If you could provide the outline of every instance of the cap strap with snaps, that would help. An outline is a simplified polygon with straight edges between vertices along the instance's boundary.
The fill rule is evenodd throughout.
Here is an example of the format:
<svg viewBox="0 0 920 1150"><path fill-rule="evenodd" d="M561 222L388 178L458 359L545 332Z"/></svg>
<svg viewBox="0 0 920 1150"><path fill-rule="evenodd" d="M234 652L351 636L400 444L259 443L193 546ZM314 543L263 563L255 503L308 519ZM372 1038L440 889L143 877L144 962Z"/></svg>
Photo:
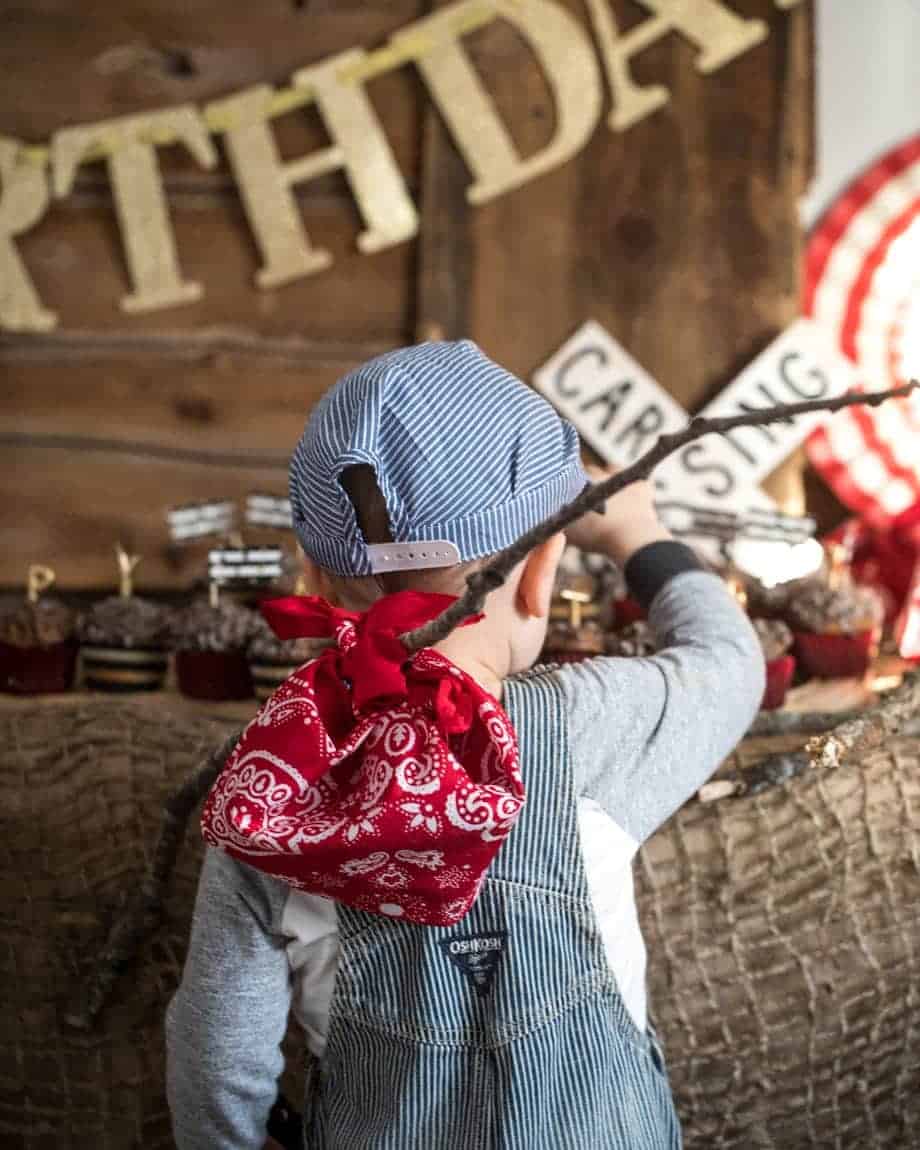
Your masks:
<svg viewBox="0 0 920 1150"><path fill-rule="evenodd" d="M448 541L422 541L411 543L368 544L367 552L373 574L388 572L430 568L442 568L456 565L461 562L460 554L456 545Z"/></svg>

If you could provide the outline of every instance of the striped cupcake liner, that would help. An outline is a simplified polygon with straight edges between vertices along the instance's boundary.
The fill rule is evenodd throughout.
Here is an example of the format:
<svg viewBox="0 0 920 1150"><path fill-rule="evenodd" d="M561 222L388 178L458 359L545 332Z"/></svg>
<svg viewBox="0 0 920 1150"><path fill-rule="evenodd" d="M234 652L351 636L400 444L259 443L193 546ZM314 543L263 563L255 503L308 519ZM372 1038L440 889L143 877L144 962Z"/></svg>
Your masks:
<svg viewBox="0 0 920 1150"><path fill-rule="evenodd" d="M128 648L91 644L81 647L84 683L89 689L116 692L154 691L163 688L168 665L168 654L163 648Z"/></svg>

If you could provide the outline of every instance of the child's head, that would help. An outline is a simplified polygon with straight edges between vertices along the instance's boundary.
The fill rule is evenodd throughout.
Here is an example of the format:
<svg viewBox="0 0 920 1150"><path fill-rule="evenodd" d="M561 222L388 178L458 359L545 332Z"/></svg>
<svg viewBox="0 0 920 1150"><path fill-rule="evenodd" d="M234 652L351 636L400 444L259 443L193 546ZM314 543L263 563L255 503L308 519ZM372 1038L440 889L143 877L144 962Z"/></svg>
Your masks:
<svg viewBox="0 0 920 1150"><path fill-rule="evenodd" d="M487 358L471 341L431 343L388 353L345 376L316 406L290 464L290 493L294 525L310 571L322 591L354 609L364 609L382 595L406 589L461 595L469 572L575 497L588 481L580 463L577 433L539 395ZM485 623L465 632L466 640L502 646L501 673L522 669L536 658L543 640L552 585L564 541L558 536L526 559L487 603Z"/></svg>

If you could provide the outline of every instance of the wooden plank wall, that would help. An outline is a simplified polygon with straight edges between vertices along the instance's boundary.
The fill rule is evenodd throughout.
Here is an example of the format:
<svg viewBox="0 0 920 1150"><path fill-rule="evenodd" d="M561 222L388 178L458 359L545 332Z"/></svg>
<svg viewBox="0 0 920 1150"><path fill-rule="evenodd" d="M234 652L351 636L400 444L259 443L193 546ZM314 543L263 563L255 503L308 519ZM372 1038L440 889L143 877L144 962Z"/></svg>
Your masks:
<svg viewBox="0 0 920 1150"><path fill-rule="evenodd" d="M699 407L796 314L799 232L795 206L810 164L811 98L810 6L781 14L770 0L732 0L735 10L770 22L770 39L713 76L696 72L693 47L673 36L647 50L632 65L638 81L664 83L674 92L670 106L620 136L600 125L585 151L562 168L481 208L464 204L469 175L411 67L372 81L368 89L422 217L419 240L370 257L356 252L357 213L341 176L302 185L297 194L308 233L335 255L331 270L271 292L254 288L257 254L227 167L204 173L174 148L160 153L182 270L205 288L199 304L130 317L117 308L128 282L104 166L85 166L73 193L17 243L44 302L60 314L61 327L47 336L0 336L0 431L7 491L0 508L0 585L17 583L29 562L51 562L67 588L100 588L113 582L112 545L117 538L144 555L143 586L182 587L201 571L201 551L171 547L163 523L167 505L212 497L242 497L249 489L284 491L286 459L312 403L343 371L380 350L417 338L472 336L490 354L526 378L588 316L602 322L682 403ZM74 5L0 6L0 132L39 141L59 126L191 100L201 102L255 82L283 82L295 68L355 45L373 46L435 4L412 0L337 2L108 0L83 13ZM469 37L470 52L522 152L537 148L553 134L553 101L526 45L507 25L496 24ZM275 122L283 155L294 157L323 145L325 138L316 114L300 111ZM642 13L630 0L615 0L622 28ZM567 0L567 6L587 25L581 0Z"/></svg>

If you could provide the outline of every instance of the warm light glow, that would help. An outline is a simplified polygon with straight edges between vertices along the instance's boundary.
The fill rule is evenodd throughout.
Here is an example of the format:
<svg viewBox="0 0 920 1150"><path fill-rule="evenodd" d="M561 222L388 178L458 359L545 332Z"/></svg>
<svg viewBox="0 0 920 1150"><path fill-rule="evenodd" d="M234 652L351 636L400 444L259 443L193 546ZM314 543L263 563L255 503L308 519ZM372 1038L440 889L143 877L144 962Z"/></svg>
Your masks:
<svg viewBox="0 0 920 1150"><path fill-rule="evenodd" d="M824 559L824 549L815 539L792 545L783 543L740 540L732 546L732 559L736 566L758 579L768 588L793 580L803 578L818 571Z"/></svg>
<svg viewBox="0 0 920 1150"><path fill-rule="evenodd" d="M878 676L870 680L869 686L872 691L879 693L883 693L899 686L903 681L903 674L887 674Z"/></svg>

